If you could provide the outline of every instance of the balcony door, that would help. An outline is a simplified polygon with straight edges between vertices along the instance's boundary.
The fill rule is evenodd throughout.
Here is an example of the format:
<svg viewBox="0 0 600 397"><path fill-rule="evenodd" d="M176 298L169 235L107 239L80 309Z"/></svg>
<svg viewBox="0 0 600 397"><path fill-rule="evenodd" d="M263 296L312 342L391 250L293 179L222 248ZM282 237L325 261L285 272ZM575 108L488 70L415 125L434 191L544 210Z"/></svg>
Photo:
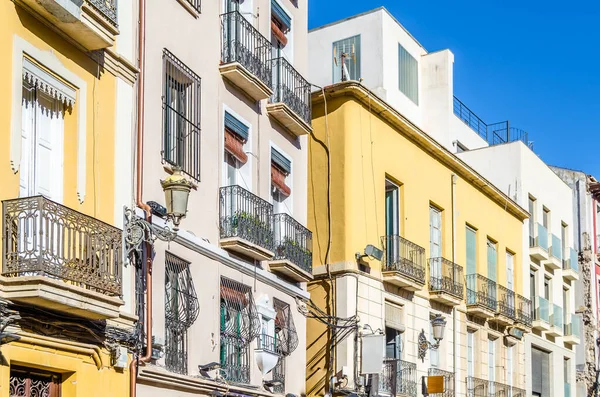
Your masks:
<svg viewBox="0 0 600 397"><path fill-rule="evenodd" d="M391 265L397 261L399 254L399 239L394 236L399 236L399 191L398 186L387 180L386 179L385 192L385 225L387 264Z"/></svg>
<svg viewBox="0 0 600 397"><path fill-rule="evenodd" d="M433 206L430 206L430 258L438 258L442 257L442 229L441 210ZM440 280L442 279L442 263L441 259L430 261L430 277Z"/></svg>

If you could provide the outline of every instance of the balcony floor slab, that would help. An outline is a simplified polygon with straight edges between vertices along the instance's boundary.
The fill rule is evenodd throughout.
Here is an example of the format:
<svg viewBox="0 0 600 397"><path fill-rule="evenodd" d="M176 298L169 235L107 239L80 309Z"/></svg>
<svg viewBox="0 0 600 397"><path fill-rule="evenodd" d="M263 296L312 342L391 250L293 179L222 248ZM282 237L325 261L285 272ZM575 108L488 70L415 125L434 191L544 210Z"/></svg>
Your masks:
<svg viewBox="0 0 600 397"><path fill-rule="evenodd" d="M220 245L223 249L230 250L257 260L268 260L273 258L274 254L273 252L267 249L250 242L242 238L238 237L229 237L227 238L222 238L220 241Z"/></svg>
<svg viewBox="0 0 600 397"><path fill-rule="evenodd" d="M238 62L234 62L221 65L219 68L221 75L230 82L244 92L253 100L257 101L269 98L273 93L272 89L265 84L256 76L249 71Z"/></svg>
<svg viewBox="0 0 600 397"><path fill-rule="evenodd" d="M267 105L267 113L272 117L288 131L295 136L298 137L312 133L312 127L299 116L288 106L284 103L280 102Z"/></svg>
<svg viewBox="0 0 600 397"><path fill-rule="evenodd" d="M271 260L268 264L269 270L273 273L278 273L282 274L291 279L297 282L305 282L312 281L314 278L312 274L302 269L298 266L290 261L286 259Z"/></svg>
<svg viewBox="0 0 600 397"><path fill-rule="evenodd" d="M382 277L384 282L391 284L409 291L417 291L423 289L424 283L420 283L406 276L402 273L398 271L391 270L389 271L382 271Z"/></svg>

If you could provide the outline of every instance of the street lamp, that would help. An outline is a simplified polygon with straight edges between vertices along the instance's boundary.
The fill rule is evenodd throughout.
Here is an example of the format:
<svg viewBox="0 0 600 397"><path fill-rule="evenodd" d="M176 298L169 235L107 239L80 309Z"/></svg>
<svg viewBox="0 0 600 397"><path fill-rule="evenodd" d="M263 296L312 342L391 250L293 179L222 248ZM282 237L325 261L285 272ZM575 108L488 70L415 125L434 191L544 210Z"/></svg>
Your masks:
<svg viewBox="0 0 600 397"><path fill-rule="evenodd" d="M173 174L165 179L160 181L165 195L165 200L167 212L167 218L172 220L174 226L173 229L175 232L178 230L181 219L185 217L187 212L188 202L189 195L193 184L185 178L182 173L181 168L177 167L173 169Z"/></svg>
<svg viewBox="0 0 600 397"><path fill-rule="evenodd" d="M432 332L435 343L432 343L427 340L425 333L423 329L419 335L418 340L418 355L420 359L424 360L427 350L431 349L436 350L439 348L440 342L443 338L444 333L446 324L446 321L441 315L437 314L431 321Z"/></svg>

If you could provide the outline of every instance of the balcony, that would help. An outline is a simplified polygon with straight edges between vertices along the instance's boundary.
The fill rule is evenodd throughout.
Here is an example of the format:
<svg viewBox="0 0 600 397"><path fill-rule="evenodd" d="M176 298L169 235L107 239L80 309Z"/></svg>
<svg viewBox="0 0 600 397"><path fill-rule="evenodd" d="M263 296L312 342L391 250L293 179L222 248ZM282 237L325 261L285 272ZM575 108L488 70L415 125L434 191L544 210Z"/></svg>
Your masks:
<svg viewBox="0 0 600 397"><path fill-rule="evenodd" d="M444 393L432 393L428 395L431 397L455 397L454 385L455 381L455 376L453 372L441 370L436 368L428 368L428 376L443 376L444 380Z"/></svg>
<svg viewBox="0 0 600 397"><path fill-rule="evenodd" d="M381 237L385 253L382 273L383 281L401 288L411 291L416 291L421 289L425 283L425 249L410 241L399 236L394 235Z"/></svg>
<svg viewBox="0 0 600 397"><path fill-rule="evenodd" d="M532 325L532 313L531 300L524 297L522 295L516 294L516 318L517 327L525 331L529 330Z"/></svg>
<svg viewBox="0 0 600 397"><path fill-rule="evenodd" d="M515 293L511 290L499 284L498 283L497 288L498 305L497 308L496 316L493 321L504 326L512 325L516 319L515 300Z"/></svg>
<svg viewBox="0 0 600 397"><path fill-rule="evenodd" d="M494 317L497 305L496 290L496 283L493 281L479 274L470 274L466 276L467 298L467 313L481 318L488 319Z"/></svg>
<svg viewBox="0 0 600 397"><path fill-rule="evenodd" d="M580 343L581 333L580 329L581 325L581 318L575 314L571 314L569 323L564 325L564 332L563 343L571 345L575 345Z"/></svg>
<svg viewBox="0 0 600 397"><path fill-rule="evenodd" d="M565 383L564 386L564 397L571 397L571 384L569 383Z"/></svg>
<svg viewBox="0 0 600 397"><path fill-rule="evenodd" d="M49 22L50 27L62 33L70 39L75 41L89 51L112 47L115 43L116 37L119 33L118 29L116 0L16 0L15 2L25 6L29 11Z"/></svg>
<svg viewBox="0 0 600 397"><path fill-rule="evenodd" d="M497 397L501 396L522 397L526 397L526 392L525 390L501 383L473 377L466 377L467 389L467 397Z"/></svg>
<svg viewBox="0 0 600 397"><path fill-rule="evenodd" d="M463 268L460 266L442 257L429 258L429 281L430 299L451 306L459 305L464 296L463 275Z"/></svg>
<svg viewBox="0 0 600 397"><path fill-rule="evenodd" d="M269 262L269 268L271 272L280 274L297 282L305 282L313 280L312 269L312 233L293 218L286 214L274 214L274 221L275 250L273 260Z"/></svg>
<svg viewBox="0 0 600 397"><path fill-rule="evenodd" d="M54 202L41 196L36 196L2 201L3 221L3 267L0 288L4 293L4 297L14 302L27 304L72 314L90 319L102 319L118 317L119 309L123 302L120 298L122 291L122 231L101 221Z"/></svg>
<svg viewBox="0 0 600 397"><path fill-rule="evenodd" d="M563 270L562 274L564 279L572 281L580 279L579 278L578 254L577 251L570 247L569 252L569 258L563 258Z"/></svg>
<svg viewBox="0 0 600 397"><path fill-rule="evenodd" d="M540 261L548 260L548 233L546 228L542 225L538 223L537 226L537 233L534 237L530 235L530 255L531 257Z"/></svg>
<svg viewBox="0 0 600 397"><path fill-rule="evenodd" d="M549 330L547 330L548 335L556 336L561 336L564 330L563 319L563 308L555 304L554 303L550 317L550 322L551 326Z"/></svg>
<svg viewBox="0 0 600 397"><path fill-rule="evenodd" d="M535 306L534 319L533 317L532 327L540 331L547 331L551 328L550 315L550 303L545 299L541 297L536 298Z"/></svg>
<svg viewBox="0 0 600 397"><path fill-rule="evenodd" d="M284 58L280 57L272 60L274 90L266 109L268 114L283 126L296 137L309 134L312 130L311 121L312 117L311 108L311 96L310 85L296 69Z"/></svg>
<svg viewBox="0 0 600 397"><path fill-rule="evenodd" d="M239 186L229 186L220 188L220 247L257 260L268 260L274 257L273 208L271 204Z"/></svg>
<svg viewBox="0 0 600 397"><path fill-rule="evenodd" d="M273 94L272 85L271 53L272 47L270 41L261 34L241 13L235 11L221 15L222 41L220 73L223 77L243 91L250 98L255 101L269 98Z"/></svg>
<svg viewBox="0 0 600 397"><path fill-rule="evenodd" d="M416 397L418 389L417 372L416 364L397 359L384 359L382 374L379 379L379 395L384 396L407 396Z"/></svg>
<svg viewBox="0 0 600 397"><path fill-rule="evenodd" d="M549 249L549 254L548 259L542 262L547 268L554 270L560 269L562 266L562 242L557 236L553 235L551 236L552 244Z"/></svg>

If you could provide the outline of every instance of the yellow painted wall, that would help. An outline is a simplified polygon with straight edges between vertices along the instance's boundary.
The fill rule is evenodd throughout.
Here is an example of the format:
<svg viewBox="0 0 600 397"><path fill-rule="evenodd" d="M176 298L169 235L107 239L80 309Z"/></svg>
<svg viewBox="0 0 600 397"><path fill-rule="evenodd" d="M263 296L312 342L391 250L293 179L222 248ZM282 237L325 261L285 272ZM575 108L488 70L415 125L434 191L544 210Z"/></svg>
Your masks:
<svg viewBox="0 0 600 397"><path fill-rule="evenodd" d="M28 345L17 342L13 342L2 346L1 351L3 359L11 364L58 374L62 378L61 391L63 397L121 397L129 395L129 372L128 368L121 371L109 367L110 357L104 350L101 355L104 367L99 370L90 356L45 347ZM0 369L0 397L9 397L10 366L2 365Z"/></svg>
<svg viewBox="0 0 600 397"><path fill-rule="evenodd" d="M17 198L19 190L19 175L13 173L9 162L12 101L12 67L13 36L17 35L43 51L51 51L64 66L86 82L87 86L87 142L86 195L83 204L79 203L77 193L77 114L81 101L76 103L71 113L65 115L64 180L64 205L110 223L114 223L114 155L116 96L116 77L105 71L87 55L78 49L24 10L11 1L1 1L0 6L0 53L3 54L0 64L0 158L4 160L0 165L0 199Z"/></svg>
<svg viewBox="0 0 600 397"><path fill-rule="evenodd" d="M418 146L397 130L377 116L370 113L369 109L351 96L328 99L328 117L330 150L332 158L331 206L332 210L332 244L329 263L355 262L354 255L370 243L381 248L381 238L385 233L385 177L400 184L401 236L425 248L429 259L429 207L431 203L442 209L443 257L452 260L452 208L451 179L454 171L431 156L426 149ZM511 214L467 181L459 177L456 184L456 262L464 268L466 263L466 244L465 228L468 223L478 229L477 271L487 276L487 255L486 240L488 236L498 242L497 281L504 285L506 280L505 267L505 253L507 248L515 254L515 275L521 274L522 232L522 221ZM312 138L309 147L309 227L313 232L314 266L324 265L328 236L327 205L327 160L324 147ZM314 134L317 139L327 143L324 110L321 103L313 108L313 122ZM378 261L369 261L372 271L379 272L382 263ZM521 278L516 276L516 292L522 291Z"/></svg>

